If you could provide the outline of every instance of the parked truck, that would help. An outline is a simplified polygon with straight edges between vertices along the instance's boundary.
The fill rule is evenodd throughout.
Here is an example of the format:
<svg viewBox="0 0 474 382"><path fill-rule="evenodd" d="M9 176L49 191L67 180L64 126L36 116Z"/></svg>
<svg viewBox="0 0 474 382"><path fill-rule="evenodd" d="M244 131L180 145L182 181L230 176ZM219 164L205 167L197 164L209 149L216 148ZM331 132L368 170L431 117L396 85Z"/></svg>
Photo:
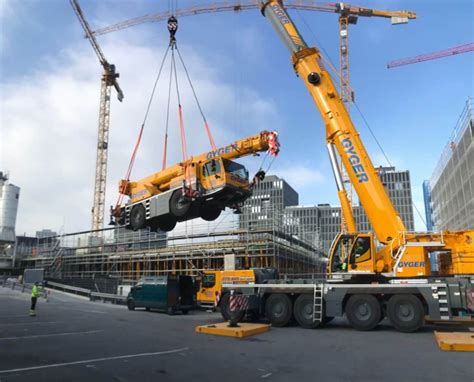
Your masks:
<svg viewBox="0 0 474 382"><path fill-rule="evenodd" d="M256 316L264 316L275 326L284 326L294 318L302 327L313 328L345 314L352 327L361 330L372 330L386 316L396 329L405 332L414 332L422 326L425 319L448 321L459 318L472 319L474 315L474 230L431 232L408 232L387 194L328 72L323 66L318 49L308 47L282 4L280 0L260 0L263 14L269 20L279 36L292 55L292 63L297 75L303 80L325 123L327 147L337 187L343 213L344 229L334 240L328 254L327 278L318 280L290 280L265 284L239 285L223 284L223 293L234 293L247 295L249 302L249 309ZM345 169L373 228L375 233L358 232L344 186L337 155ZM438 272L432 272L432 261L437 262Z"/></svg>
<svg viewBox="0 0 474 382"><path fill-rule="evenodd" d="M197 295L197 303L201 308L212 309L221 308L221 313L227 321L230 317L228 307L229 293L222 291L222 285L225 284L239 285L258 284L277 279L278 274L275 268L256 268L255 269L239 270L212 270L204 271L201 279L200 286Z"/></svg>

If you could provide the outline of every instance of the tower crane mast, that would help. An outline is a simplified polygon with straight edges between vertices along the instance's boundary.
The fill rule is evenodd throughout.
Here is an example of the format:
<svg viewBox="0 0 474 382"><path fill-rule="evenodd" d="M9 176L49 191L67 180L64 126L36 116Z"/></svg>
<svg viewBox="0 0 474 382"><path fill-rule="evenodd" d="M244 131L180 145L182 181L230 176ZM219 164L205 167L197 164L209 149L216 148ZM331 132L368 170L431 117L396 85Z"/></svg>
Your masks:
<svg viewBox="0 0 474 382"><path fill-rule="evenodd" d="M109 123L110 119L110 105L111 87L113 86L117 93L117 97L120 102L124 99L123 93L117 81L119 75L116 71L115 65L109 63L106 59L91 29L77 0L70 0L70 3L94 50L103 68L103 73L101 79L101 88L98 133L94 193L92 212L92 219L91 230L99 230L103 228L107 170L108 148Z"/></svg>

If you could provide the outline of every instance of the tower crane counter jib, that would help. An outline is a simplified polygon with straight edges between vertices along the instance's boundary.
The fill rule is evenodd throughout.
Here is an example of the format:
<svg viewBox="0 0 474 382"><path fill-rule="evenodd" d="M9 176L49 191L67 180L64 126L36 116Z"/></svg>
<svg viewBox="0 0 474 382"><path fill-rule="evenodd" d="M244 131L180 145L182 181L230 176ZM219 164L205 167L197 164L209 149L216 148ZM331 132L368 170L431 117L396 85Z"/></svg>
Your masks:
<svg viewBox="0 0 474 382"><path fill-rule="evenodd" d="M243 203L251 194L252 187L255 182L262 179L264 175L262 169L258 172L255 179L250 182L248 172L244 166L233 160L248 155L257 155L261 152L267 152L268 155L277 156L279 152L278 136L276 132L261 131L261 133L237 141L232 144L192 157L185 162L179 163L137 181L122 180L119 184L119 192L129 197L129 201L123 206L116 207L113 212L115 222L134 230L149 227L153 230L159 229L165 231L170 231L175 227L176 223L200 217L207 221L212 221L217 219L226 207L239 211ZM192 196L185 193L189 189L193 190Z"/></svg>

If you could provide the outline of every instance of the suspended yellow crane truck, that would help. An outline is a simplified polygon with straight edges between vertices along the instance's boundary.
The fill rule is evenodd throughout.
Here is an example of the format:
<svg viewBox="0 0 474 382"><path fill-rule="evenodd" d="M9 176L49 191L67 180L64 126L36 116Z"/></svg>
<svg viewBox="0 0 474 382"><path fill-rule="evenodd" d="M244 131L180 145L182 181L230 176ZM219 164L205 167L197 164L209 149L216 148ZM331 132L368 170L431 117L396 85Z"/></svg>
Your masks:
<svg viewBox="0 0 474 382"><path fill-rule="evenodd" d="M372 330L386 316L396 329L405 332L414 332L422 326L425 319L450 321L456 317L474 318L474 230L433 232L408 232L392 204L328 73L322 64L319 50L307 46L280 1L276 0L261 0L263 15L269 20L291 54L294 69L309 91L325 123L327 146L347 227L345 231L336 237L329 251L327 278L319 280L295 280L249 285L223 285L223 293L227 292L248 295L249 307L255 315L266 316L274 326L285 326L293 317L304 328L314 328L338 316L346 315L350 325L359 330ZM357 232L345 191L336 154L336 150L345 168L372 225L375 234ZM432 262L437 263L438 271L432 272Z"/></svg>
<svg viewBox="0 0 474 382"><path fill-rule="evenodd" d="M177 223L199 217L207 221L212 221L218 218L222 210L228 207L238 211L244 202L250 195L252 186L255 180L263 179L264 171L259 171L253 181L249 181L249 174L245 167L232 159L267 151L271 155L276 156L280 150L276 132L263 131L258 134L235 142L227 146L201 154L186 161L167 168L148 177L135 181L122 180L119 184L119 192L129 197L128 202L124 206L119 205L112 210L113 223L119 224L133 230L149 227L154 230L172 231Z"/></svg>

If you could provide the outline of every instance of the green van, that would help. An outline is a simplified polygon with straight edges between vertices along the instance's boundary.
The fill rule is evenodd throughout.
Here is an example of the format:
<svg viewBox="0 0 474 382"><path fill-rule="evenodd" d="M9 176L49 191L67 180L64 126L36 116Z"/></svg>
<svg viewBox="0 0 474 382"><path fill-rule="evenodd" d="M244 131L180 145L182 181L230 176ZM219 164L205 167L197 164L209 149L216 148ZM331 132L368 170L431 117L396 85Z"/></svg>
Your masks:
<svg viewBox="0 0 474 382"><path fill-rule="evenodd" d="M177 311L181 311L183 314L187 314L193 307L195 300L195 288L192 276L176 275L163 276L147 277L141 278L135 286L131 288L127 298L127 305L129 310L133 310L136 308L143 307L147 310L154 309L166 312L172 314Z"/></svg>

